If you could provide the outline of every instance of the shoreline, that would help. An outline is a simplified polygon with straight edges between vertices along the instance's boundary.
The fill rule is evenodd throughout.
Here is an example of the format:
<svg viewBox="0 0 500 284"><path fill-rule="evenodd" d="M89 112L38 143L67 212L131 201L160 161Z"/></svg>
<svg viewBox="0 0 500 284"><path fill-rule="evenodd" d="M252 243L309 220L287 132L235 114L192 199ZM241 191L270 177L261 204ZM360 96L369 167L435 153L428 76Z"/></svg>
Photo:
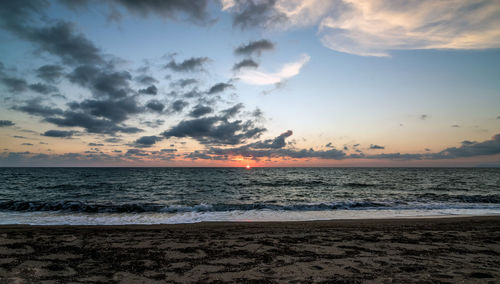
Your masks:
<svg viewBox="0 0 500 284"><path fill-rule="evenodd" d="M75 224L58 224L52 225L40 224L0 224L0 229L28 227L39 228L73 227L92 228L98 227L121 228L127 228L140 227L156 229L167 229L170 227L194 227L199 226L203 227L238 226L265 226L312 225L331 225L352 224L359 223L363 224L374 223L382 223L403 221L406 222L417 222L424 220L430 220L440 222L450 220L464 219L464 221L471 220L487 220L500 221L500 214L490 214L488 215L433 215L411 216L390 217L360 218L332 219L322 220L278 221L206 221L187 223L164 223L142 224L131 223L106 225L98 224L83 225Z"/></svg>
<svg viewBox="0 0 500 284"><path fill-rule="evenodd" d="M319 282L326 281L349 282L442 282L446 283L469 282L490 282L500 278L500 216L475 216L471 217L373 219L284 222L205 222L189 224L79 226L69 225L0 225L0 280L7 282L41 282L45 281L68 282L100 282L149 283L180 282L184 283L201 282Z"/></svg>

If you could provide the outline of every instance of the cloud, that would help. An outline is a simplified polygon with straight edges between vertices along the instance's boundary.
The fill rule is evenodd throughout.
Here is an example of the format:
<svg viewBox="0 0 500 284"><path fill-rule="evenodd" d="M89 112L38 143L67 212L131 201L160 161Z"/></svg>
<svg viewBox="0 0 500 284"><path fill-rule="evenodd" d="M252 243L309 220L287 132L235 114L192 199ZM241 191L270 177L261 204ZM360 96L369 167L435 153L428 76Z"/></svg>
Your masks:
<svg viewBox="0 0 500 284"><path fill-rule="evenodd" d="M243 29L250 28L257 26L262 26L267 27L280 22L286 20L286 16L275 8L276 0L262 0L258 1L252 0L236 0L231 3L226 0L225 10L230 10L234 12L233 17L233 26Z"/></svg>
<svg viewBox="0 0 500 284"><path fill-rule="evenodd" d="M347 157L344 151L333 149L325 150L303 149L283 148L287 145L285 139L289 137L294 133L290 130L289 130L274 138L249 144L234 148L220 148L212 147L207 151L195 153L192 157L199 159L210 159L214 160L223 158L227 159L228 156L241 156L252 159L269 158L287 158L302 159L313 158L326 159L341 160Z"/></svg>
<svg viewBox="0 0 500 284"><path fill-rule="evenodd" d="M138 139L134 143L136 147L150 147L156 143L157 142L161 141L163 138L158 136L143 136Z"/></svg>
<svg viewBox="0 0 500 284"><path fill-rule="evenodd" d="M5 86L6 86L8 91L14 93L19 93L23 92L28 88L28 84L27 83L24 79L12 77L3 77L3 75L0 79Z"/></svg>
<svg viewBox="0 0 500 284"><path fill-rule="evenodd" d="M162 1L152 0L139 1L131 0L115 0L115 2L122 5L128 9L128 11L142 16L146 16L150 14L155 14L164 18L177 19L177 14L180 13L187 15L188 19L196 23L203 23L207 21L208 17L207 9L208 5L208 0L187 1L179 0Z"/></svg>
<svg viewBox="0 0 500 284"><path fill-rule="evenodd" d="M293 130L288 130L280 135L274 138L275 139L270 139L250 144L247 146L256 149L277 149L282 148L286 146L286 142L285 139L289 137L293 134Z"/></svg>
<svg viewBox="0 0 500 284"><path fill-rule="evenodd" d="M33 146L33 144L31 143L23 143L20 145L27 146Z"/></svg>
<svg viewBox="0 0 500 284"><path fill-rule="evenodd" d="M186 101L181 100L177 100L172 103L171 108L174 112L178 112L182 111L185 107L189 105Z"/></svg>
<svg viewBox="0 0 500 284"><path fill-rule="evenodd" d="M425 0L419 1L367 0L335 0L331 1L315 0L268 0L266 1L225 1L224 10L233 14L233 25L243 28L261 26L272 29L277 27L287 29L318 26L318 35L324 46L336 51L364 56L389 56L392 50L445 49L483 49L500 47L500 2L488 0L468 1L457 0L443 1Z"/></svg>
<svg viewBox="0 0 500 284"><path fill-rule="evenodd" d="M421 120L426 120L429 116L425 114L422 114L420 117Z"/></svg>
<svg viewBox="0 0 500 284"><path fill-rule="evenodd" d="M117 132L128 133L137 133L143 131L136 127L131 127L119 124L107 119L100 119L86 113L71 111L65 111L62 115L62 117L48 117L43 120L54 124L60 127L82 127L89 133L109 134L113 135Z"/></svg>
<svg viewBox="0 0 500 284"><path fill-rule="evenodd" d="M159 101L157 100L151 100L147 102L146 107L154 111L158 112L162 112L165 107L165 105Z"/></svg>
<svg viewBox="0 0 500 284"><path fill-rule="evenodd" d="M68 78L71 82L87 88L92 91L93 95L97 97L106 96L113 98L117 98L126 97L131 91L129 83L132 77L128 71L118 71L107 68L101 68L90 65L81 65L74 69L68 76Z"/></svg>
<svg viewBox="0 0 500 284"><path fill-rule="evenodd" d="M386 148L383 146L372 144L371 144L369 148L369 149L373 150L377 150L384 149Z"/></svg>
<svg viewBox="0 0 500 284"><path fill-rule="evenodd" d="M129 118L130 115L141 113L143 110L137 105L137 101L132 97L127 97L123 98L115 99L111 98L103 100L96 100L88 99L83 101L79 103L75 102L70 103L69 105L72 110L81 110L86 113L89 113L95 116L99 117L103 117L109 119L114 122L122 122Z"/></svg>
<svg viewBox="0 0 500 284"><path fill-rule="evenodd" d="M266 73L261 71L255 70L244 70L240 72L237 76L241 80L246 83L256 85L265 85L276 84L281 82L286 79L293 77L299 74L301 69L310 59L309 55L303 54L300 59L294 62L288 63L283 66L278 72L272 73Z"/></svg>
<svg viewBox="0 0 500 284"><path fill-rule="evenodd" d="M157 87L154 85L152 85L144 89L140 89L139 92L141 94L152 95L156 95L158 91Z"/></svg>
<svg viewBox="0 0 500 284"><path fill-rule="evenodd" d="M73 131L54 130L48 130L42 134L42 136L53 137L64 138L68 138L72 136L75 132Z"/></svg>
<svg viewBox="0 0 500 284"><path fill-rule="evenodd" d="M479 142L463 141L462 146L458 147L451 147L447 148L440 152L431 155L432 158L439 159L459 158L466 157L470 157L488 155L493 155L500 154L500 134L497 134L489 140Z"/></svg>
<svg viewBox="0 0 500 284"><path fill-rule="evenodd" d="M200 105L198 105L193 108L193 109L189 114L189 116L197 118L213 112L213 110L211 107Z"/></svg>
<svg viewBox="0 0 500 284"><path fill-rule="evenodd" d="M62 115L63 114L63 110L46 106L41 105L40 102L41 100L38 98L34 99L32 99L27 101L24 105L18 106L13 106L12 109L24 112L28 114L33 115L45 117L58 115Z"/></svg>
<svg viewBox="0 0 500 284"><path fill-rule="evenodd" d="M225 119L228 119L233 117L239 113L244 107L245 106L241 103L239 103L227 109L221 111L221 113Z"/></svg>
<svg viewBox="0 0 500 284"><path fill-rule="evenodd" d="M234 87L232 84L224 83L217 83L210 88L207 93L209 94L213 94L220 93L224 91L229 88L233 88Z"/></svg>
<svg viewBox="0 0 500 284"><path fill-rule="evenodd" d="M13 126L16 124L12 122L13 121L7 120L0 120L0 127L6 127Z"/></svg>
<svg viewBox="0 0 500 284"><path fill-rule="evenodd" d="M251 59L245 59L241 61L236 63L235 63L232 69L234 71L238 71L243 68L258 68L259 64L253 60Z"/></svg>
<svg viewBox="0 0 500 284"><path fill-rule="evenodd" d="M35 84L30 84L29 87L31 90L42 94L46 94L58 92L58 88L54 86L41 83L33 83Z"/></svg>
<svg viewBox="0 0 500 284"><path fill-rule="evenodd" d="M64 68L62 66L56 65L43 65L36 70L36 76L41 79L49 83L55 83L59 78L63 76L63 72Z"/></svg>
<svg viewBox="0 0 500 284"><path fill-rule="evenodd" d="M100 54L100 49L98 48L82 34L75 32L72 23L62 22L62 21L50 26L40 28L30 27L25 27L17 32L21 37L25 38L38 45L39 48L44 51L59 57L67 64L102 64L104 61Z"/></svg>
<svg viewBox="0 0 500 284"><path fill-rule="evenodd" d="M172 86L179 86L183 88L190 85L197 84L198 82L198 80L192 78L189 78L185 79L180 79L176 81L171 83Z"/></svg>
<svg viewBox="0 0 500 284"><path fill-rule="evenodd" d="M245 44L241 45L236 48L235 47L234 53L238 55L243 55L250 56L255 54L256 55L260 56L263 51L272 50L274 49L274 44L270 41L265 39L261 39L263 40L252 41L247 44Z"/></svg>
<svg viewBox="0 0 500 284"><path fill-rule="evenodd" d="M136 81L143 85L152 85L156 83L158 83L158 79L157 81L154 77L147 75L142 75L135 78L134 77L135 81Z"/></svg>
<svg viewBox="0 0 500 284"><path fill-rule="evenodd" d="M498 15L500 11L500 3L496 1L431 1L433 0L404 2L377 0L375 1L348 1L350 9L342 13L324 18L321 23L320 31L322 44L334 50L360 55L373 56L388 56L391 50L424 49L477 49L500 47L500 19Z"/></svg>
<svg viewBox="0 0 500 284"><path fill-rule="evenodd" d="M223 117L217 116L213 116L209 117L206 117L182 121L168 130L162 133L165 138L176 137L180 138L187 137L195 139L203 144L213 144L234 145L239 144L248 139L257 138L266 130L265 128L255 127L252 121L246 121L244 122L240 120L230 121Z"/></svg>
<svg viewBox="0 0 500 284"><path fill-rule="evenodd" d="M172 59L166 66L165 64L165 68L170 69L176 72L189 72L204 71L203 66L211 60L207 57L193 57L188 59L187 59L179 63Z"/></svg>

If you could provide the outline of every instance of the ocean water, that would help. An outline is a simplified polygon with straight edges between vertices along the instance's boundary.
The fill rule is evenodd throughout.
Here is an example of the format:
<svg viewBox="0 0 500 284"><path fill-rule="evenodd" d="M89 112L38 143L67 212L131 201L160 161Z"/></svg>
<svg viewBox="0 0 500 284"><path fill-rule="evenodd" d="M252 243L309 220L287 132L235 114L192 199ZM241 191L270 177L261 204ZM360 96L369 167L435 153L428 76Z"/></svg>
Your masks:
<svg viewBox="0 0 500 284"><path fill-rule="evenodd" d="M418 217L452 215L485 215L500 214L500 169L474 168L254 168L250 169L240 168L0 168L0 224L81 224L94 225L184 223L207 221L286 221L367 218Z"/></svg>

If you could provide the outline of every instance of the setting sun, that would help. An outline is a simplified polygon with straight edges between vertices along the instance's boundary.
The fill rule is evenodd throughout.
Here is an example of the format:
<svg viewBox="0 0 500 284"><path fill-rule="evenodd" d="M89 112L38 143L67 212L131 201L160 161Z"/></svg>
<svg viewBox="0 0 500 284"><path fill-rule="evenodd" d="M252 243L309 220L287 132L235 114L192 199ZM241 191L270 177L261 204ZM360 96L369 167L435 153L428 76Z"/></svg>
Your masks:
<svg viewBox="0 0 500 284"><path fill-rule="evenodd" d="M251 169L251 166L250 165L246 165L246 169Z"/></svg>

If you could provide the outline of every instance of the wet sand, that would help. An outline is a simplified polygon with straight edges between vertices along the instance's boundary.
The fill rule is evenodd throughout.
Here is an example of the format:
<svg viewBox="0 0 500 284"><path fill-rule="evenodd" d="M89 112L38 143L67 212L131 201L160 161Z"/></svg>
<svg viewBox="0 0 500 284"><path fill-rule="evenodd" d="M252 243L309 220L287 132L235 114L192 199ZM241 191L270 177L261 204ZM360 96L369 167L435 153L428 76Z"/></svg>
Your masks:
<svg viewBox="0 0 500 284"><path fill-rule="evenodd" d="M500 217L461 217L455 218L315 221L311 222L265 223L207 223L176 225L103 226L28 226L22 225L0 226L0 283L79 283L118 282L131 283L194 282L331 282L335 283L380 282L393 283L432 282L455 283L461 282L500 283Z"/></svg>

